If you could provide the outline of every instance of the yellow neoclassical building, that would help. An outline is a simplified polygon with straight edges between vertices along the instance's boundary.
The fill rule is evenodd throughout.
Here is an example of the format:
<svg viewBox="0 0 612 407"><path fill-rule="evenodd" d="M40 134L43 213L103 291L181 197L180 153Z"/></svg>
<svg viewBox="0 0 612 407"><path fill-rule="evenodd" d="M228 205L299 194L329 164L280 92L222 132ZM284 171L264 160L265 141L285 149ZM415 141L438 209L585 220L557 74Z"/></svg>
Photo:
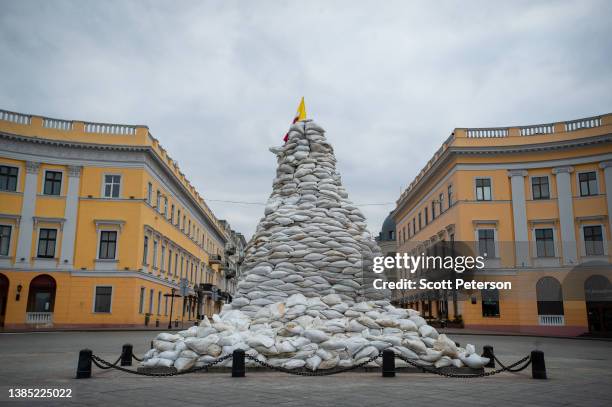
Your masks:
<svg viewBox="0 0 612 407"><path fill-rule="evenodd" d="M0 111L0 323L4 329L92 327L109 327L168 326L171 312L173 321L190 321L219 310L223 302L230 301L233 282L241 256L243 236L232 231L227 222L218 220L173 160L145 126L118 125L53 119L34 115Z"/></svg>
<svg viewBox="0 0 612 407"><path fill-rule="evenodd" d="M612 296L610 266L610 243L612 236L612 113L600 116L547 124L492 128L457 128L400 196L393 214L398 253L434 253L439 248L469 247L478 255L487 255L485 270L474 272L475 279L483 281L510 281L513 290L406 290L393 293L395 303L419 309L428 318L461 321L468 328L562 335L609 334L612 329ZM428 270L420 270L416 273L399 276L417 280L428 277Z"/></svg>

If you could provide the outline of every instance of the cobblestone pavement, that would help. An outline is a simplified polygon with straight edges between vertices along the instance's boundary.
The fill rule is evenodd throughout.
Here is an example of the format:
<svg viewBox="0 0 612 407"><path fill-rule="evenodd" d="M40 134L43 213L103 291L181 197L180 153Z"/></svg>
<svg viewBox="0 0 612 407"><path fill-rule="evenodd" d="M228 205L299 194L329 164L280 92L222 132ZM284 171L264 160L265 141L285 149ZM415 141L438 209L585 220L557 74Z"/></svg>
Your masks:
<svg viewBox="0 0 612 407"><path fill-rule="evenodd" d="M531 380L530 369L517 374L504 373L493 377L474 379L453 379L418 373L400 373L394 378L382 378L379 373L346 373L329 377L300 377L271 372L248 372L245 378L233 379L226 373L201 373L169 378L148 378L115 371L102 371L94 367L93 378L85 380L74 380L78 350L89 346L99 356L115 361L124 343L133 343L136 355L143 355L156 332L58 332L51 333L0 334L0 404L13 404L8 396L10 388L71 388L73 398L37 401L21 400L24 405L63 405L69 402L79 405L179 405L192 404L212 406L385 406L393 405L430 406L446 405L477 406L523 406L527 405L582 406L612 406L612 342L589 340L523 337L458 335L453 338L462 344L473 343L480 350L486 344L493 345L499 358L510 363L517 360L534 349L544 350L550 380Z"/></svg>

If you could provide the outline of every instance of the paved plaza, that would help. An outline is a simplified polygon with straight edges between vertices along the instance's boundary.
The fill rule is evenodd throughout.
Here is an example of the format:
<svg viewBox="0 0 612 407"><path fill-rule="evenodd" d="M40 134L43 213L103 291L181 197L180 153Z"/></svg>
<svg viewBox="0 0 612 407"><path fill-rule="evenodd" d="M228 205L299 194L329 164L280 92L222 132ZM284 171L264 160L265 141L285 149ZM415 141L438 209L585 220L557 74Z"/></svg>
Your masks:
<svg viewBox="0 0 612 407"><path fill-rule="evenodd" d="M12 404L8 396L10 388L72 388L72 399L22 400L23 405L63 405L69 402L79 405L165 405L250 406L381 406L397 405L434 406L440 405L485 406L567 405L596 406L612 406L612 342L592 340L453 334L453 338L462 344L474 343L480 351L483 345L492 344L500 359L513 363L535 348L545 351L549 381L532 380L530 368L518 374L503 373L492 377L473 379L444 378L428 374L414 373L399 374L394 378L383 379L379 373L348 373L327 377L301 377L272 372L248 372L245 378L233 379L226 373L197 373L178 377L154 378L131 375L116 371L102 371L94 367L92 379L74 380L78 351L87 346L102 358L115 361L124 343L133 343L136 355L143 355L156 332L71 332L0 334L0 404Z"/></svg>

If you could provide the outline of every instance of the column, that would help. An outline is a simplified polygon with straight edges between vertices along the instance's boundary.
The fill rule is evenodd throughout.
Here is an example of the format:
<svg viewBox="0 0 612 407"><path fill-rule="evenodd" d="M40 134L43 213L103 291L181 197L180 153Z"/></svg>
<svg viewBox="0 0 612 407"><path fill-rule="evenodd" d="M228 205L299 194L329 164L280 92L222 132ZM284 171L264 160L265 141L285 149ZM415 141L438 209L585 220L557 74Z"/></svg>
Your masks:
<svg viewBox="0 0 612 407"><path fill-rule="evenodd" d="M26 161L26 168L25 184L23 192L23 199L16 255L15 264L18 267L26 267L30 264L31 258L31 253L33 226L33 216L34 218L38 181L38 175L40 164L39 162Z"/></svg>
<svg viewBox="0 0 612 407"><path fill-rule="evenodd" d="M519 267L525 267L529 265L529 244L527 222L525 192L524 177L528 175L526 170L511 170L507 172L511 182L511 189L514 226L515 264Z"/></svg>
<svg viewBox="0 0 612 407"><path fill-rule="evenodd" d="M608 213L609 229L612 234L612 161L600 162L600 166L604 171L604 177L606 192L607 209Z"/></svg>
<svg viewBox="0 0 612 407"><path fill-rule="evenodd" d="M74 259L74 253L76 237L76 227L78 212L79 189L81 172L82 167L78 166L68 166L68 183L67 187L65 211L64 217L66 220L63 228L61 249L62 251L60 259L63 267L72 268Z"/></svg>
<svg viewBox="0 0 612 407"><path fill-rule="evenodd" d="M553 169L553 173L556 177L557 189L557 196L559 212L560 227L563 255L563 260L564 264L576 264L577 260L577 248L575 232L575 226L573 210L573 199L571 185L571 174L573 171L573 167L569 166L559 167Z"/></svg>

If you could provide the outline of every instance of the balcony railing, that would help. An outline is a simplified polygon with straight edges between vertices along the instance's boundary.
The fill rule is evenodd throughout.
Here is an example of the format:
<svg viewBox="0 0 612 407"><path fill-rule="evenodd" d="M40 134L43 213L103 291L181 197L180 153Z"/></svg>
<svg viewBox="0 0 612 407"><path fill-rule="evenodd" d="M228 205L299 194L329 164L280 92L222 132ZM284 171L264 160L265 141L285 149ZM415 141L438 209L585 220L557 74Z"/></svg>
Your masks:
<svg viewBox="0 0 612 407"><path fill-rule="evenodd" d="M22 114L3 110L0 110L0 120L2 120L25 125L31 125L31 115Z"/></svg>
<svg viewBox="0 0 612 407"><path fill-rule="evenodd" d="M217 254L211 254L209 258L209 264L221 264L222 260L221 256Z"/></svg>
<svg viewBox="0 0 612 407"><path fill-rule="evenodd" d="M522 127L520 129L520 135L523 136L537 135L550 134L554 133L554 124L543 124L539 125L535 125Z"/></svg>
<svg viewBox="0 0 612 407"><path fill-rule="evenodd" d="M602 122L601 117L590 117L592 118L587 118L569 121L565 122L565 131L573 131L588 128L600 127Z"/></svg>
<svg viewBox="0 0 612 407"><path fill-rule="evenodd" d="M544 326L564 326L565 324L564 315L539 315L539 325Z"/></svg>
<svg viewBox="0 0 612 407"><path fill-rule="evenodd" d="M119 135L134 135L136 132L136 128L133 126L115 124L111 124L97 123L85 122L85 132L88 133L114 134Z"/></svg>
<svg viewBox="0 0 612 407"><path fill-rule="evenodd" d="M48 118L43 118L43 127L48 128L61 130L68 131L73 129L73 122L71 121L63 120Z"/></svg>
<svg viewBox="0 0 612 407"><path fill-rule="evenodd" d="M53 324L53 312L26 312L26 324Z"/></svg>
<svg viewBox="0 0 612 407"><path fill-rule="evenodd" d="M475 128L473 129L466 129L467 137L472 138L491 138L508 137L508 128Z"/></svg>

